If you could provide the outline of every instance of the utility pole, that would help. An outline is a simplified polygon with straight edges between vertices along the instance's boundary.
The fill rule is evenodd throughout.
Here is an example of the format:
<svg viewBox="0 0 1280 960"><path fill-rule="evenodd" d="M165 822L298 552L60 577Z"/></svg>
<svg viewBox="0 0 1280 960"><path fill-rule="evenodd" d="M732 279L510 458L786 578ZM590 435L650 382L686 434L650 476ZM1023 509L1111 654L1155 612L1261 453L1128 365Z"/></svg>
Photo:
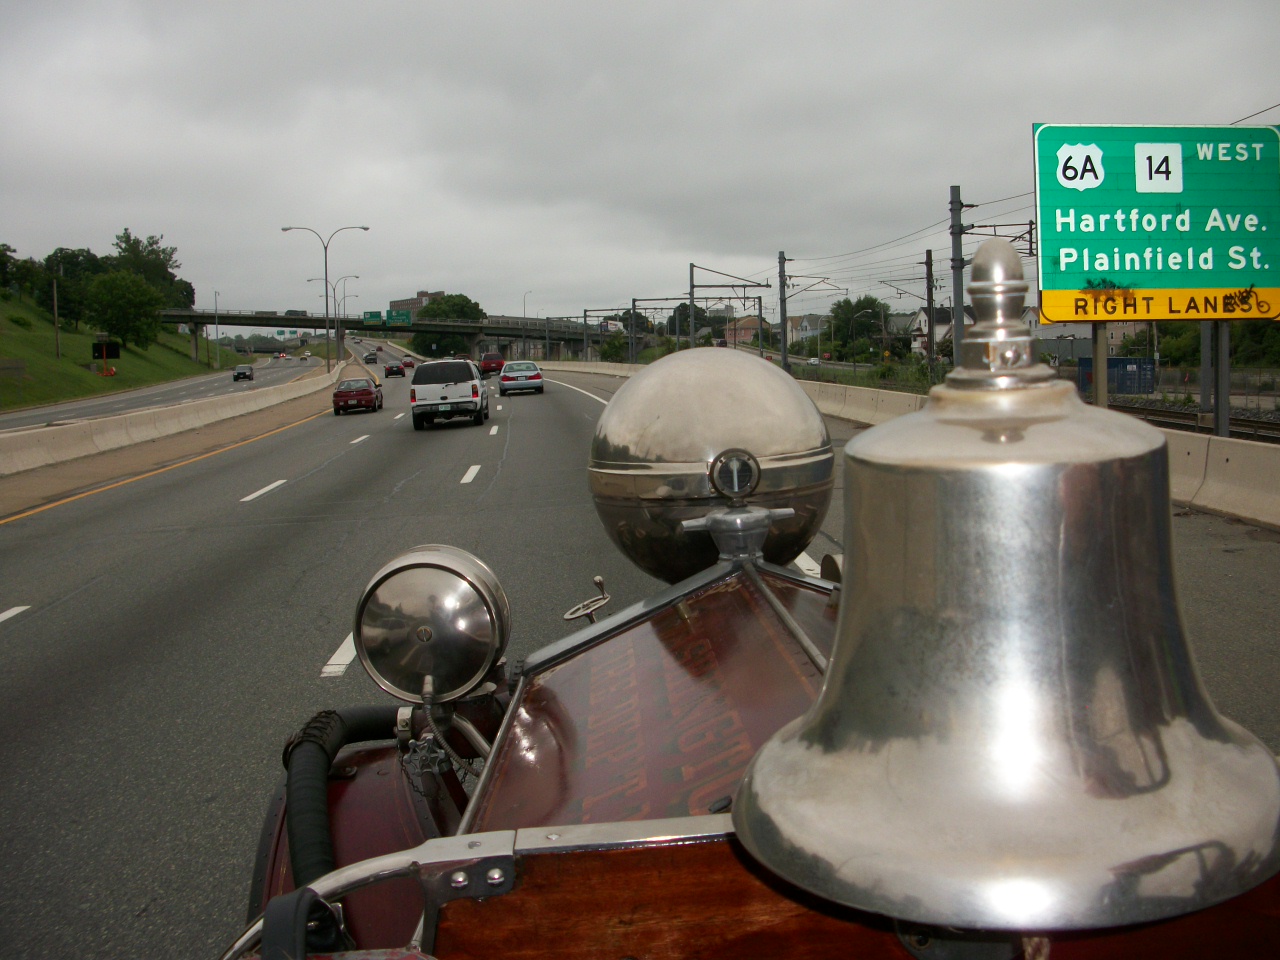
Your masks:
<svg viewBox="0 0 1280 960"><path fill-rule="evenodd" d="M787 347L786 276L786 269L785 265L787 261L784 251L779 251L778 257L779 269L779 322L781 330L780 338L781 366L783 370L789 371Z"/></svg>
<svg viewBox="0 0 1280 960"><path fill-rule="evenodd" d="M926 275L927 344L927 359L930 372L934 370L935 356L934 301L933 261L932 250L928 248L924 263Z"/></svg>
<svg viewBox="0 0 1280 960"><path fill-rule="evenodd" d="M964 233L969 229L962 222L962 213L965 207L961 200L959 185L951 185L950 190L950 200L952 249L953 317L952 333L953 343L953 364L960 364L960 347L963 341L964 303L964 294L963 271L965 265L962 242Z"/></svg>
<svg viewBox="0 0 1280 960"><path fill-rule="evenodd" d="M690 261L689 268L689 304L688 323L689 345L690 349L694 348L695 319L695 289L694 274L695 264ZM680 348L677 340L677 350Z"/></svg>

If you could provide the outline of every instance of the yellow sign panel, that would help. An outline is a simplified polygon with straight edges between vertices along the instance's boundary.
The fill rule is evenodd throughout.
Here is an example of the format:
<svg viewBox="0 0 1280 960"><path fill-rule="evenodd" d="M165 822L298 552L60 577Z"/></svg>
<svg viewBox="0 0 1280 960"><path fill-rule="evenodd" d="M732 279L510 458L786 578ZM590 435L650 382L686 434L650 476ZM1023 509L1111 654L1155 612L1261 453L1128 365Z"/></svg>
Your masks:
<svg viewBox="0 0 1280 960"><path fill-rule="evenodd" d="M1274 318L1280 301L1280 287L1260 288L1248 288L1226 291L1219 288L1185 288L1171 289L1149 288L1136 291L1117 289L1075 290L1042 290L1041 295L1041 325L1048 325L1054 322L1128 322L1235 319L1241 320Z"/></svg>

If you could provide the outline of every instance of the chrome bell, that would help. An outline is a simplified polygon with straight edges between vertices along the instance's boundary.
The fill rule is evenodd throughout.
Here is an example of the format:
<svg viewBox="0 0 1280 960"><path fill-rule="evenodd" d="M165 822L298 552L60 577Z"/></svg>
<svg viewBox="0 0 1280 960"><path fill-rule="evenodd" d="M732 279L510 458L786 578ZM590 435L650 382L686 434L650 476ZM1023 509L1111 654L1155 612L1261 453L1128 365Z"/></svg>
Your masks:
<svg viewBox="0 0 1280 960"><path fill-rule="evenodd" d="M1083 405L1074 387L1035 362L1020 317L1026 286L1017 253L1004 241L987 241L975 256L970 292L980 321L963 340L959 367L931 392L927 407L856 436L845 448L846 579L832 658L820 696L807 713L778 732L755 756L732 807L737 835L753 855L781 877L835 902L905 920L955 927L1033 931L1122 925L1189 912L1246 891L1280 869L1280 771L1272 754L1248 732L1218 715L1202 687L1180 623L1173 582L1167 452L1162 434L1133 418Z"/></svg>

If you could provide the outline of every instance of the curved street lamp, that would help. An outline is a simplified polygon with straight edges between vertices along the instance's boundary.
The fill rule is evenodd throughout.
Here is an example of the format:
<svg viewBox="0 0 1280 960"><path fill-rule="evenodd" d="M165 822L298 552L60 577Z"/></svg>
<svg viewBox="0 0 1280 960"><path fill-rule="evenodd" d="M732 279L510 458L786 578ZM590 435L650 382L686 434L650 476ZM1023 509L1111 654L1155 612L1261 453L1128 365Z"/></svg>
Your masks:
<svg viewBox="0 0 1280 960"><path fill-rule="evenodd" d="M313 233L321 241L324 251L324 279L326 286L326 303L325 307L326 331L326 372L331 371L332 365L331 352L329 348L330 332L330 321L328 289L329 285L328 274L328 245L336 234L344 230L355 229L367 231L371 228L367 226L348 226L339 228L331 233L327 239L312 228L287 226L281 228L283 233L293 230L302 230Z"/></svg>
<svg viewBox="0 0 1280 960"><path fill-rule="evenodd" d="M522 299L522 316L527 318L527 298L528 294L534 292L531 290L524 292Z"/></svg>

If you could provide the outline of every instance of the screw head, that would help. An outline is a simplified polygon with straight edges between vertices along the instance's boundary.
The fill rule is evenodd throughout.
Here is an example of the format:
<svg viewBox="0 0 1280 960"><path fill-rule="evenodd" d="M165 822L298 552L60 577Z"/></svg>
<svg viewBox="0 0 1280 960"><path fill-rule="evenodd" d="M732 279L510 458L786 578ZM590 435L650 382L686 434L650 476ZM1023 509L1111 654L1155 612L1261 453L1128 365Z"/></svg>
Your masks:
<svg viewBox="0 0 1280 960"><path fill-rule="evenodd" d="M451 874L450 879L450 883L454 888L459 889L465 888L469 882L465 871L458 870Z"/></svg>
<svg viewBox="0 0 1280 960"><path fill-rule="evenodd" d="M501 868L495 867L488 870L486 876L487 883L491 886L497 886L502 884L506 878L504 872Z"/></svg>

